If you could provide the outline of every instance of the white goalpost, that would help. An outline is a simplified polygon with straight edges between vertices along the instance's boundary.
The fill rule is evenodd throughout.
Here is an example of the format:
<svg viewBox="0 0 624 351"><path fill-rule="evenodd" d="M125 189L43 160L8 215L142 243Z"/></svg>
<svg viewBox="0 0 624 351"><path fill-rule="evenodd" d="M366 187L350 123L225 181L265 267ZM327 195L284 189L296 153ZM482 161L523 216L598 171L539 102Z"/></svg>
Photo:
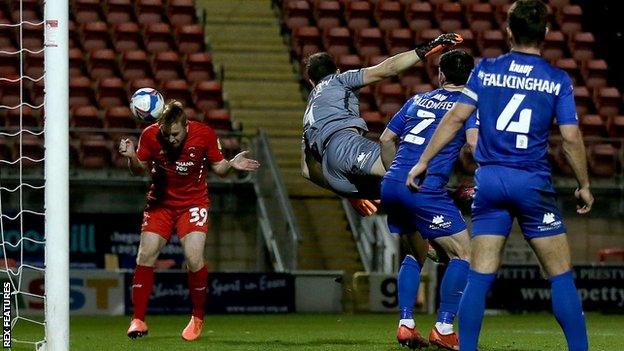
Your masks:
<svg viewBox="0 0 624 351"><path fill-rule="evenodd" d="M45 298L45 339L44 347L46 351L60 351L69 350L69 176L69 118L68 23L68 0L46 0L44 7L45 37L44 66L45 82L44 107L46 120L44 125L45 151Z"/></svg>

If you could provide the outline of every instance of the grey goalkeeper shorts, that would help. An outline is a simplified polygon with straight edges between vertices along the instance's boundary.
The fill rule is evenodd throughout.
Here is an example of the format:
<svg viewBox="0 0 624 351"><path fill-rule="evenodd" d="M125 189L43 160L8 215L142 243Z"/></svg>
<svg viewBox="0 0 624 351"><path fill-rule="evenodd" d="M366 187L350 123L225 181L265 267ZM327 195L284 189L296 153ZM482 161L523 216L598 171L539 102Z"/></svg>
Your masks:
<svg viewBox="0 0 624 351"><path fill-rule="evenodd" d="M380 155L380 148L379 144L361 135L357 130L351 129L346 129L334 133L325 147L325 151L322 160L322 165L324 177L335 192L342 196L353 198L378 199L380 195L380 189L381 177L371 175L371 171L374 164Z"/></svg>

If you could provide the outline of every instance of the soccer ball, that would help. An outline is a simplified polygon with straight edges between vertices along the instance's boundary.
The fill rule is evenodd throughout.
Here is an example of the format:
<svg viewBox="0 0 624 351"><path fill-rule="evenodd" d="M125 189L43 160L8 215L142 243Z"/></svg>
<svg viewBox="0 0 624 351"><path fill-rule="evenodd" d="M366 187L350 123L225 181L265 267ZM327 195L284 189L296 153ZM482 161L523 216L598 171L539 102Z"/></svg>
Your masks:
<svg viewBox="0 0 624 351"><path fill-rule="evenodd" d="M158 91L152 88L140 88L133 95L130 102L130 108L134 117L141 121L150 123L156 121L161 117L164 107L164 98Z"/></svg>

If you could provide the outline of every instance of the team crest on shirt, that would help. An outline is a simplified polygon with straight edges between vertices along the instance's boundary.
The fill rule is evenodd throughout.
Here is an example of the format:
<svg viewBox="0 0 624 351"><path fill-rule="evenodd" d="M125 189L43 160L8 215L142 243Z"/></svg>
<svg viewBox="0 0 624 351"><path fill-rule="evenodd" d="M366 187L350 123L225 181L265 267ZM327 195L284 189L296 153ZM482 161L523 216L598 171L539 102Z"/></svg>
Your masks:
<svg viewBox="0 0 624 351"><path fill-rule="evenodd" d="M431 229L444 229L448 228L452 225L451 221L445 219L443 215L434 215L431 222L432 224L428 227Z"/></svg>
<svg viewBox="0 0 624 351"><path fill-rule="evenodd" d="M545 231L554 229L559 228L562 224L561 220L556 220L555 215L554 213L550 212L548 213L544 213L543 219L542 221L543 225L539 226L538 225L538 230L541 231Z"/></svg>
<svg viewBox="0 0 624 351"><path fill-rule="evenodd" d="M189 150L188 148L190 158L195 158L196 154L195 155L196 150L194 146L190 147L189 146Z"/></svg>

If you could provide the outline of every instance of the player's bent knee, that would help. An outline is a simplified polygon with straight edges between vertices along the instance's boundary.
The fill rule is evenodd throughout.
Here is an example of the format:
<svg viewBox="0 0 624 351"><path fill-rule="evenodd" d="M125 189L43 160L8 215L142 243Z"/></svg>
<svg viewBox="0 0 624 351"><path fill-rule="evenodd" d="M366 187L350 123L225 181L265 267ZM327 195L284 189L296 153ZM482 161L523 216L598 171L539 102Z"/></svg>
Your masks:
<svg viewBox="0 0 624 351"><path fill-rule="evenodd" d="M192 258L187 258L188 269L193 272L197 271L204 267L205 263L204 262L203 257L194 257Z"/></svg>

